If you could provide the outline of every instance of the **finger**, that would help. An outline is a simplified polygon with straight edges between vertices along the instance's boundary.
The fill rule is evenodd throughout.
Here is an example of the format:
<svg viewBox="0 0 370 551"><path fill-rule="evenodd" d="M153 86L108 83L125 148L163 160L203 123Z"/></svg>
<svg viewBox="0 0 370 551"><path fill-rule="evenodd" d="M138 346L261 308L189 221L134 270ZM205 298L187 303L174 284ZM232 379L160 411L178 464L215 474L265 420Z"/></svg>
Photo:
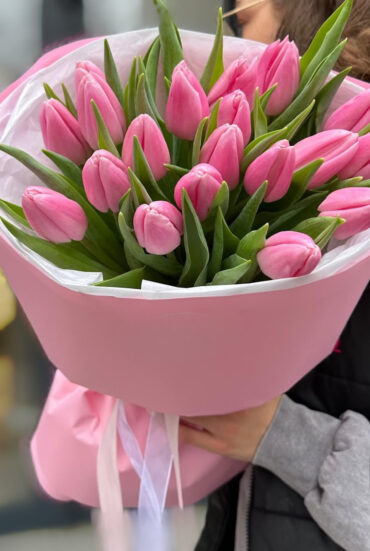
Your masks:
<svg viewBox="0 0 370 551"><path fill-rule="evenodd" d="M213 415L215 416L207 416L185 417L181 418L192 425L205 429L211 432L215 432L220 423L220 416Z"/></svg>
<svg viewBox="0 0 370 551"><path fill-rule="evenodd" d="M222 454L223 444L221 441L207 431L202 431L196 430L184 425L180 424L179 429L179 437L181 442L206 450L216 454Z"/></svg>

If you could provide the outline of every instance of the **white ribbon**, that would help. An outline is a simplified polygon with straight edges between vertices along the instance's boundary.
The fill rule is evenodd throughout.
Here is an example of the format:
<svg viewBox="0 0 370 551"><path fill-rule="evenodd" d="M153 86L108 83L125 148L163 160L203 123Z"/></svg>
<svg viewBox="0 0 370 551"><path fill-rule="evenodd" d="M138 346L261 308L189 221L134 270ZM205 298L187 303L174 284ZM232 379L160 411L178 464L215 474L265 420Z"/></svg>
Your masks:
<svg viewBox="0 0 370 551"><path fill-rule="evenodd" d="M122 446L141 481L138 508L135 525L135 551L166 551L169 547L169 538L168 527L164 521L164 511L172 467L174 463L179 506L183 508L178 446L178 434L179 416L152 412L150 420L144 458L135 435L128 422L123 402L116 402L106 427L98 453L97 472L101 512L99 520L99 529L103 544L104 551L130 551L133 538L129 513L123 511L122 500L117 460L117 429Z"/></svg>

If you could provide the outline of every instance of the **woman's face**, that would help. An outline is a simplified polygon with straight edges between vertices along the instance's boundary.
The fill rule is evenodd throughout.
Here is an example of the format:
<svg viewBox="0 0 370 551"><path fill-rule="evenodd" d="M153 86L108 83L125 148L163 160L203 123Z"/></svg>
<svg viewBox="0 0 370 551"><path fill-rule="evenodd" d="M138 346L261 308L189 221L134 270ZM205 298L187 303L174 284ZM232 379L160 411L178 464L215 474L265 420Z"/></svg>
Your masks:
<svg viewBox="0 0 370 551"><path fill-rule="evenodd" d="M239 12L237 16L238 22L242 29L242 36L245 38L268 44L275 40L282 21L274 8L272 0L264 0L259 4L246 9ZM236 8L252 3L252 0L236 0Z"/></svg>

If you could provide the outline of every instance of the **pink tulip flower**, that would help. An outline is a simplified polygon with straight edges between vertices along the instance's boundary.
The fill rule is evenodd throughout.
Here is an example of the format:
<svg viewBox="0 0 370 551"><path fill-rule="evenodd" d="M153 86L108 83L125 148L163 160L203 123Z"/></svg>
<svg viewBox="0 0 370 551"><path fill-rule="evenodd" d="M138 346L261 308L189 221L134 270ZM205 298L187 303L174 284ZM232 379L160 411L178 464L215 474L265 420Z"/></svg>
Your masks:
<svg viewBox="0 0 370 551"><path fill-rule="evenodd" d="M244 93L240 90L235 90L235 91L223 97L220 103L217 120L218 126L225 124L236 124L241 130L243 135L244 145L248 143L251 136L251 114L249 104Z"/></svg>
<svg viewBox="0 0 370 551"><path fill-rule="evenodd" d="M343 129L354 132L358 132L370 123L370 89L367 89L363 92L355 96L333 112L324 125L324 130Z"/></svg>
<svg viewBox="0 0 370 551"><path fill-rule="evenodd" d="M149 165L156 180L160 180L167 173L164 164L170 163L170 154L166 142L160 129L156 122L148 114L141 114L132 121L127 130L123 144L122 157L125 164L130 167L133 167L133 138L136 136L142 148Z"/></svg>
<svg viewBox="0 0 370 551"><path fill-rule="evenodd" d="M168 130L176 136L186 140L193 140L201 120L209 115L209 107L207 97L199 81L186 65L185 61L181 61L175 68L172 75L172 81L167 102L165 119Z"/></svg>
<svg viewBox="0 0 370 551"><path fill-rule="evenodd" d="M43 105L40 116L40 124L44 142L46 148L50 150L66 157L79 165L83 163L89 155L90 149L81 132L80 126L77 120L62 103L54 99L48 99Z"/></svg>
<svg viewBox="0 0 370 551"><path fill-rule="evenodd" d="M286 37L283 41L278 40L268 46L264 52L259 62L257 83L261 95L277 83L278 84L269 101L267 106L266 113L273 116L279 115L291 102L295 95L298 89L300 80L300 61L298 47Z"/></svg>
<svg viewBox="0 0 370 551"><path fill-rule="evenodd" d="M98 210L106 213L109 209L118 213L120 200L130 187L130 182L127 168L123 162L111 153L105 150L98 150L90 157L84 166L82 173L83 183L87 197L91 204Z"/></svg>
<svg viewBox="0 0 370 551"><path fill-rule="evenodd" d="M154 201L148 205L144 203L138 207L135 212L133 221L135 234L139 243L148 253L158 255L164 255L168 254L177 248L181 242L181 236L183 232L183 223L182 214L171 203L164 201Z"/></svg>
<svg viewBox="0 0 370 551"><path fill-rule="evenodd" d="M253 60L251 64L248 63L247 59L241 56L234 61L224 72L213 86L208 95L208 100L210 105L214 104L220 97L223 97L235 90L241 90L245 95L250 107L252 107L254 103L254 97L257 80L257 71L258 65L257 60Z"/></svg>
<svg viewBox="0 0 370 551"><path fill-rule="evenodd" d="M322 202L318 208L320 216L341 217L347 221L337 228L334 235L337 239L346 239L351 236L370 228L370 189L365 187L351 187L337 190L333 192Z"/></svg>
<svg viewBox="0 0 370 551"><path fill-rule="evenodd" d="M265 246L257 255L257 260L262 272L272 279L277 279L302 276L310 273L315 269L321 258L321 250L315 243L312 238L305 234L293 231L283 231L274 235L267 239Z"/></svg>
<svg viewBox="0 0 370 551"><path fill-rule="evenodd" d="M27 220L38 235L45 239L54 243L66 243L72 241L78 241L82 240L87 230L88 222L85 213L79 204L74 201L69 199L62 194L41 186L29 186L24 192L22 198L22 204Z"/></svg>
<svg viewBox="0 0 370 551"><path fill-rule="evenodd" d="M277 201L285 195L289 188L295 168L295 148L291 146L287 140L281 140L275 144L268 150L251 163L245 174L244 181L244 186L246 191L249 195L253 195L265 180L269 181L264 201L269 202Z"/></svg>
<svg viewBox="0 0 370 551"><path fill-rule="evenodd" d="M294 146L296 157L296 170L297 170L317 159L323 158L324 162L315 174L308 187L310 189L316 188L327 182L334 176L338 174L351 160L354 156L359 146L359 139L357 134L344 130L328 130L309 137L299 142Z"/></svg>
<svg viewBox="0 0 370 551"><path fill-rule="evenodd" d="M76 82L77 102L77 111L82 133L93 150L98 149L98 130L95 115L91 103L92 99L97 106L100 112L114 143L118 144L122 142L126 125L125 115L121 106L115 94L106 81L104 76L99 68L90 63L85 62L77 66L75 78Z"/></svg>
<svg viewBox="0 0 370 551"><path fill-rule="evenodd" d="M202 148L200 154L200 163L206 163L212 165L221 173L222 177L227 183L230 190L235 188L238 185L240 177L240 164L243 153L244 142L242 133L240 129L237 125L224 124L216 129L210 136Z"/></svg>
<svg viewBox="0 0 370 551"><path fill-rule="evenodd" d="M201 221L205 220L215 197L222 184L223 179L219 171L211 165L203 163L195 166L191 169L189 173L180 178L175 188L174 194L175 202L181 210L182 204L182 188L186 190L198 216Z"/></svg>
<svg viewBox="0 0 370 551"><path fill-rule="evenodd" d="M370 133L366 134L366 135L359 137L359 146L355 154L350 161L337 175L342 179L348 179L353 177L360 176L365 180L370 179Z"/></svg>

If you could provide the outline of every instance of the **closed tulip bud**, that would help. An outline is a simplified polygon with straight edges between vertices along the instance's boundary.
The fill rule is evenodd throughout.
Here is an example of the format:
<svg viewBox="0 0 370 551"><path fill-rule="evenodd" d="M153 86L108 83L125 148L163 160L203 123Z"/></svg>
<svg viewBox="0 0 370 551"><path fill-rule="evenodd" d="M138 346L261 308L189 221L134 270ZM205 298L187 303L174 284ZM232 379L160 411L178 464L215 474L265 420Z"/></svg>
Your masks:
<svg viewBox="0 0 370 551"><path fill-rule="evenodd" d="M338 239L344 239L370 228L370 189L365 187L351 187L334 191L322 202L318 208L321 216L339 217L345 219L345 222L336 229L334 236Z"/></svg>
<svg viewBox="0 0 370 551"><path fill-rule="evenodd" d="M105 79L104 75L99 68L90 63L84 62L81 64L78 63L75 76L77 97L77 109L78 117L83 135L89 144L94 150L98 149L98 130L95 115L91 103L92 99L97 106L114 143L117 144L122 142L126 125L125 115L121 106L117 98Z"/></svg>
<svg viewBox="0 0 370 551"><path fill-rule="evenodd" d="M359 146L359 139L357 134L344 130L328 130L309 137L299 142L294 146L296 157L296 170L297 170L317 159L323 158L324 162L315 174L308 187L310 190L316 188L327 182L334 176L338 174L351 160L354 156Z"/></svg>
<svg viewBox="0 0 370 551"><path fill-rule="evenodd" d="M370 89L365 90L365 91L349 100L333 112L324 125L324 130L339 129L345 129L354 132L358 132L370 123Z"/></svg>
<svg viewBox="0 0 370 551"><path fill-rule="evenodd" d="M321 250L315 243L312 238L305 234L293 231L283 231L274 235L267 239L265 246L257 255L257 260L262 272L272 279L277 279L295 277L306 275L313 271L321 259Z"/></svg>
<svg viewBox="0 0 370 551"><path fill-rule="evenodd" d="M209 164L215 167L221 174L223 179L228 185L229 189L233 189L238 185L240 177L240 164L243 153L244 142L242 133L239 127L235 125L224 124L216 129L210 136L202 148L200 154L200 162Z"/></svg>
<svg viewBox="0 0 370 551"><path fill-rule="evenodd" d="M209 115L209 106L207 97L199 81L186 65L185 61L181 61L175 68L172 75L172 81L166 107L166 125L169 131L178 137L187 140L193 140L201 120Z"/></svg>
<svg viewBox="0 0 370 551"><path fill-rule="evenodd" d="M45 239L54 243L66 243L72 241L78 241L82 240L87 230L88 222L85 213L79 204L59 193L47 188L39 186L30 186L24 192L22 198L22 206L27 219L32 227L38 235Z"/></svg>
<svg viewBox="0 0 370 551"><path fill-rule="evenodd" d="M223 97L236 90L241 90L245 95L250 106L253 106L257 79L257 69L258 65L256 60L253 60L251 64L248 63L247 59L241 56L232 63L224 72L213 86L208 95L208 99L210 106L214 103L221 97Z"/></svg>
<svg viewBox="0 0 370 551"><path fill-rule="evenodd" d="M170 163L170 154L166 142L160 129L156 122L148 114L141 114L132 121L127 130L123 144L122 157L125 164L130 167L133 167L133 138L136 136L142 148L148 163L156 180L160 180L166 173L166 169L164 165Z"/></svg>
<svg viewBox="0 0 370 551"><path fill-rule="evenodd" d="M44 143L47 149L64 156L71 160L77 164L82 164L89 155L90 149L81 132L80 126L77 120L62 103L54 99L48 99L43 105L40 116L40 124Z"/></svg>
<svg viewBox="0 0 370 551"><path fill-rule="evenodd" d="M266 202L271 202L279 200L285 195L289 188L295 168L295 153L294 149L287 140L281 140L275 144L268 150L262 154L254 161L250 165L245 173L244 182L244 186L247 193L251 196L267 179L268 185L264 200Z"/></svg>
<svg viewBox="0 0 370 551"><path fill-rule="evenodd" d="M361 176L365 180L370 179L370 133L366 134L366 135L359 137L359 145L357 150L355 154L350 161L337 175L342 179L348 179L354 177Z"/></svg>
<svg viewBox="0 0 370 551"><path fill-rule="evenodd" d="M235 91L223 97L220 103L219 108L217 121L219 126L226 124L236 124L242 131L245 146L248 142L251 135L251 114L249 104L244 93L240 90L235 90Z"/></svg>
<svg viewBox="0 0 370 551"><path fill-rule="evenodd" d="M183 223L182 214L171 203L164 201L154 201L148 205L144 203L138 207L135 212L133 221L135 234L139 243L148 253L158 255L164 255L168 254L177 248L181 242L181 236L183 232Z"/></svg>
<svg viewBox="0 0 370 551"><path fill-rule="evenodd" d="M265 92L277 83L277 87L273 93L268 103L266 110L267 114L273 116L280 114L291 102L295 95L298 89L300 80L300 65L299 52L297 46L286 37L283 41L278 40L268 46L264 52L259 62L257 84L261 93Z"/></svg>
<svg viewBox="0 0 370 551"><path fill-rule="evenodd" d="M85 164L82 173L83 183L87 197L91 204L98 210L106 213L109 209L116 213L119 209L119 204L120 200L130 187L130 183L127 168L123 162L111 153L105 150L98 150L91 156Z"/></svg>
<svg viewBox="0 0 370 551"><path fill-rule="evenodd" d="M203 163L193 167L188 174L184 175L178 182L175 188L174 197L177 205L181 210L182 202L182 188L186 190L189 197L201 222L206 218L215 197L222 184L223 179L219 171L211 165Z"/></svg>

